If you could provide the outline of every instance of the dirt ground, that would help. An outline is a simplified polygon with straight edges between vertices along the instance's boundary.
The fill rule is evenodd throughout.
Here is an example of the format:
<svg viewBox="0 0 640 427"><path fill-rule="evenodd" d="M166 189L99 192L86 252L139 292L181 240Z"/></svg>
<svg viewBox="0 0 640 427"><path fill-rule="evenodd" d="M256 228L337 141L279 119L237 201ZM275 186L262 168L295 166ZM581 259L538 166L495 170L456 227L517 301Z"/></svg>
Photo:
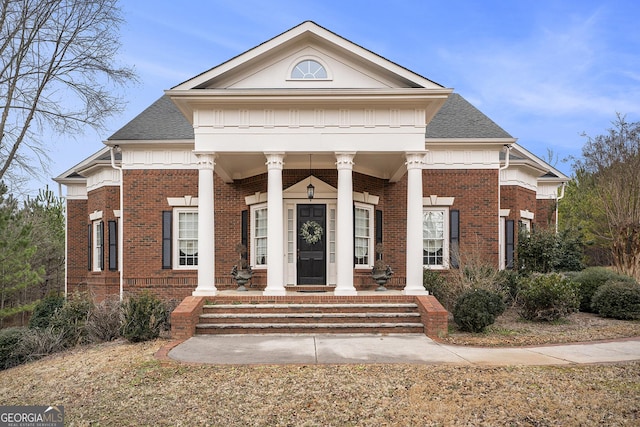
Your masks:
<svg viewBox="0 0 640 427"><path fill-rule="evenodd" d="M203 366L158 361L153 354L168 341L159 340L134 345L122 341L79 348L8 370L0 372L0 405L64 405L66 425L75 426L459 426L582 426L591 425L640 426L640 362L618 364L533 367L497 367L430 365L365 365ZM527 324L507 315L487 333L473 337L453 331L449 341L488 345L517 344L610 338L638 333L639 323L602 321L590 315L573 315L567 323L551 325Z"/></svg>
<svg viewBox="0 0 640 427"><path fill-rule="evenodd" d="M521 318L516 309L510 308L482 333L476 334L461 332L456 327L454 322L450 318L449 336L442 341L452 344L486 346L519 346L564 343L586 342L640 336L640 321L626 321L603 318L593 314L579 312L571 314L568 318L553 322L539 322L527 321Z"/></svg>

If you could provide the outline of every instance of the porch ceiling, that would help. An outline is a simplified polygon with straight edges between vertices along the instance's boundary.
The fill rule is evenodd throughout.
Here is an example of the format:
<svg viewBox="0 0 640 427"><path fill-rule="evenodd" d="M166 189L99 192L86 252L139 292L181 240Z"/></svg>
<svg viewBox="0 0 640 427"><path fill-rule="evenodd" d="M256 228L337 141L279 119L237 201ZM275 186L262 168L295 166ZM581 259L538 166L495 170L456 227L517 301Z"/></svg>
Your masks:
<svg viewBox="0 0 640 427"><path fill-rule="evenodd" d="M405 163L405 154L401 152L357 152L354 158L354 172L361 173L383 179L396 180L402 176L406 170ZM224 181L228 182L253 176L267 172L265 153L219 153L216 162L215 171ZM320 152L310 152L285 153L284 164L284 169L310 169L336 169L336 158L334 153Z"/></svg>

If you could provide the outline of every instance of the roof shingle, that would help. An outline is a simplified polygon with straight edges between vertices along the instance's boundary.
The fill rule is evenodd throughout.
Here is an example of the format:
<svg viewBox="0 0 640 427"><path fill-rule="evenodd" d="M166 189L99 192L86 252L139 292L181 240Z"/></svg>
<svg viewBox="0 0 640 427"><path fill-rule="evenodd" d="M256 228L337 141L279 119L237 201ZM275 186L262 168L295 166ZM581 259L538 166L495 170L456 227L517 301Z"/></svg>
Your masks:
<svg viewBox="0 0 640 427"><path fill-rule="evenodd" d="M470 138L474 139L479 138L488 138L492 139L513 138L513 137L461 96L453 92L426 128L426 138L456 138L461 139Z"/></svg>
<svg viewBox="0 0 640 427"><path fill-rule="evenodd" d="M169 97L165 95L160 98L150 106L107 139L111 140L185 140L194 139L194 131L192 126L186 119Z"/></svg>

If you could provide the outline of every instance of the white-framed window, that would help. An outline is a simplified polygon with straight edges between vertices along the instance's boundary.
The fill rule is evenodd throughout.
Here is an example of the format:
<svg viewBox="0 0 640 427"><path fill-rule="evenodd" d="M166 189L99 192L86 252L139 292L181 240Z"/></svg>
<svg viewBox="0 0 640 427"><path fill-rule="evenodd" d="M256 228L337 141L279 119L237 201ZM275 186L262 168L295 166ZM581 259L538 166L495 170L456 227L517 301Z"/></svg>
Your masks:
<svg viewBox="0 0 640 427"><path fill-rule="evenodd" d="M251 206L251 264L255 267L266 267L267 263L267 213L268 213L266 204L264 204Z"/></svg>
<svg viewBox="0 0 640 427"><path fill-rule="evenodd" d="M531 232L531 220L526 218L521 218L519 222L519 230L518 230L520 234L526 236L530 236Z"/></svg>
<svg viewBox="0 0 640 427"><path fill-rule="evenodd" d="M354 260L355 268L372 268L374 261L374 253L373 249L374 235L374 221L373 217L374 213L373 206L359 203L354 203Z"/></svg>
<svg viewBox="0 0 640 427"><path fill-rule="evenodd" d="M423 207L423 266L435 269L444 269L449 268L449 209L438 207Z"/></svg>
<svg viewBox="0 0 640 427"><path fill-rule="evenodd" d="M100 271L104 270L104 223L101 219L92 221L93 241L93 260L92 271Z"/></svg>
<svg viewBox="0 0 640 427"><path fill-rule="evenodd" d="M291 72L291 79L299 80L300 79L327 79L328 75L327 71L324 66L317 61L312 59L304 59L296 64Z"/></svg>
<svg viewBox="0 0 640 427"><path fill-rule="evenodd" d="M174 240L173 244L174 250L174 269L196 269L198 265L198 212L197 208L175 208L173 214Z"/></svg>

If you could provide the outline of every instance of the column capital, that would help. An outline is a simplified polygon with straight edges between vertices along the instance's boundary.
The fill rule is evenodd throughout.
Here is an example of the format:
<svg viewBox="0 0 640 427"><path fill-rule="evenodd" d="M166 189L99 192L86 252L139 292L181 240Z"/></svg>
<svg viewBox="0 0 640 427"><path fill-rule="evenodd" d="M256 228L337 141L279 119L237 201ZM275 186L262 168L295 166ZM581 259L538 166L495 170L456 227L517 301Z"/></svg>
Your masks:
<svg viewBox="0 0 640 427"><path fill-rule="evenodd" d="M425 160L426 152L406 152L405 155L406 160L405 164L407 167L407 169L422 169L425 164Z"/></svg>
<svg viewBox="0 0 640 427"><path fill-rule="evenodd" d="M281 152L265 152L264 154L266 158L266 163L267 169L283 169L285 153Z"/></svg>
<svg viewBox="0 0 640 427"><path fill-rule="evenodd" d="M217 156L215 152L202 152L194 151L195 156L196 154L198 169L206 169L213 170L215 165L215 160Z"/></svg>
<svg viewBox="0 0 640 427"><path fill-rule="evenodd" d="M354 152L335 152L337 169L347 169L352 170L354 164L353 159L356 153Z"/></svg>

